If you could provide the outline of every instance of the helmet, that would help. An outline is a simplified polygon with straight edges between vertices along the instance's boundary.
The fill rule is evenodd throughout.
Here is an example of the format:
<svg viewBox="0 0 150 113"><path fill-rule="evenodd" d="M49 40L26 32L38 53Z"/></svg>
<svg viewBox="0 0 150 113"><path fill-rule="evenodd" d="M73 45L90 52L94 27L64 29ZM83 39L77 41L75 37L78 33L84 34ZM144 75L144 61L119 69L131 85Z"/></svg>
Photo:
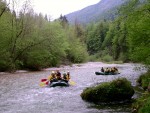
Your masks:
<svg viewBox="0 0 150 113"><path fill-rule="evenodd" d="M53 72L52 70L52 74L55 74L54 70Z"/></svg>

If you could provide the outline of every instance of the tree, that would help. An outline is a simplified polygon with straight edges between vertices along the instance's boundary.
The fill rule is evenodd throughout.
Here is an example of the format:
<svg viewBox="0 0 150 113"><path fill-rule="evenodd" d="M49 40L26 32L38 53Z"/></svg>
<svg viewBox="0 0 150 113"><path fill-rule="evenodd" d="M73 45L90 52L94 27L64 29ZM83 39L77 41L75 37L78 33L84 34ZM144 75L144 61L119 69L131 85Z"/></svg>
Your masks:
<svg viewBox="0 0 150 113"><path fill-rule="evenodd" d="M64 28L68 27L69 24L67 19L66 16L64 16L60 15L59 19L58 19L63 27Z"/></svg>
<svg viewBox="0 0 150 113"><path fill-rule="evenodd" d="M10 3L6 4L7 3L1 0L0 1L0 17L5 13L3 12L9 11L9 8L8 7Z"/></svg>
<svg viewBox="0 0 150 113"><path fill-rule="evenodd" d="M131 59L138 62L142 62L146 64L150 64L150 53L149 55L150 49L150 31L149 33L150 29L150 18L149 20L150 16L150 4L148 1L148 4L144 4L139 7L133 12L129 13L128 20L127 19L128 25L128 31L130 31L128 36L128 40L130 45L130 53Z"/></svg>
<svg viewBox="0 0 150 113"><path fill-rule="evenodd" d="M106 36L106 34L108 30L108 26L107 22L102 22L98 23L94 25L93 25L90 27L89 27L87 31L88 31L87 36L87 47L90 54L94 54L101 51L102 50L102 46Z"/></svg>

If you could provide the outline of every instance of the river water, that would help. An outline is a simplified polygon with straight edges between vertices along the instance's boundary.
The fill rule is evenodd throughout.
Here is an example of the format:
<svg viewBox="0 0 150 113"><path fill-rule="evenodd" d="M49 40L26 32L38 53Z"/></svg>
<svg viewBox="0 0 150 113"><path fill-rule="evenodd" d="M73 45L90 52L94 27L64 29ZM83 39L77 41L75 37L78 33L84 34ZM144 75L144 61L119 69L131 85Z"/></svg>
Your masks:
<svg viewBox="0 0 150 113"><path fill-rule="evenodd" d="M81 64L75 64L71 66L66 66L58 68L52 68L44 69L43 71L35 72L31 72L19 71L13 74L7 73L0 73L0 113L129 113L131 112L130 105L121 104L116 106L103 105L94 105L96 104L86 102L81 99L80 95L85 88L100 83L104 82L111 81L118 78L124 77L131 81L133 86L137 85L136 84L136 80L139 76L140 74L145 73L145 71L137 68L141 65L128 63L124 64L106 64L99 62L87 62L89 63ZM57 87L53 88L45 87L40 87L39 84L41 79L45 78L49 75L52 70L55 70L58 69L63 73L65 71L70 71L71 75L71 80L75 82L76 84L69 87ZM107 76L103 75L95 75L95 71L100 71L100 70L103 65L104 69L105 67L109 67L116 66L122 74L116 75L111 75Z"/></svg>

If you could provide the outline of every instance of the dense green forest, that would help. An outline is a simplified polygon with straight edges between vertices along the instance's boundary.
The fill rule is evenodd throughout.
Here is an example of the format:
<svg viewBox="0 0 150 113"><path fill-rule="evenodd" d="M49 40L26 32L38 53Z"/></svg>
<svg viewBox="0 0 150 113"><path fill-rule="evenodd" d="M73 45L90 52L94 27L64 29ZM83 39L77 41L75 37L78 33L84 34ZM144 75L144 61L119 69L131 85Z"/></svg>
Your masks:
<svg viewBox="0 0 150 113"><path fill-rule="evenodd" d="M36 14L28 4L27 2L22 6L22 10L17 14L14 9L10 10L8 6L10 5L2 0L0 0L0 71L10 71L18 69L26 69L39 70L46 67L57 66L63 63L71 62L75 63L79 63L84 61L86 58L88 54L86 49L86 45L84 44L80 41L80 37L84 38L84 35L77 36L76 32L78 32L76 28L76 26L69 26L65 17L61 16L61 18L56 21L51 22L47 17L46 15L44 16L41 14Z"/></svg>
<svg viewBox="0 0 150 113"><path fill-rule="evenodd" d="M15 6L10 11L9 4L2 0L0 0L0 71L12 71L18 69L24 69L39 70L43 68L54 66L58 66L61 64L75 63L79 63L83 62L87 60L96 60L98 59L104 61L120 60L125 62L130 61L143 63L150 64L150 13L150 0L133 0L125 4L118 9L119 16L114 20L109 21L105 20L83 26L77 22L73 25L69 25L68 21L66 17L61 15L59 19L52 21L45 15L40 14L36 14L27 2L22 6L22 10L19 11L19 13L15 11Z"/></svg>
<svg viewBox="0 0 150 113"><path fill-rule="evenodd" d="M101 21L98 23L89 25L87 28L86 32L87 38L86 42L88 51L93 57L98 58L100 57L101 60L109 61L114 60L121 60L125 62L129 61L145 63L146 64L150 64L150 13L150 0L142 0L144 1L138 0L133 0L126 3L120 7L118 11L118 15L119 15L115 20L111 21L104 20L102 23Z"/></svg>

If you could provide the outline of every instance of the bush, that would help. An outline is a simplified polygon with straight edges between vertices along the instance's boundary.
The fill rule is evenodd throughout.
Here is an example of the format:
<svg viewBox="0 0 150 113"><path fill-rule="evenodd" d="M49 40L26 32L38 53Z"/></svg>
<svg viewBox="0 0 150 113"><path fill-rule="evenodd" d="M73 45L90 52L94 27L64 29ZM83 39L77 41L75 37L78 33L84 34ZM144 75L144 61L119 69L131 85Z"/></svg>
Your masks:
<svg viewBox="0 0 150 113"><path fill-rule="evenodd" d="M88 58L88 61L102 61L101 57L99 53L96 54L92 55L91 54Z"/></svg>
<svg viewBox="0 0 150 113"><path fill-rule="evenodd" d="M147 93L143 93L143 94L140 98L136 99L136 101L132 104L132 108L134 112L139 113L149 113L150 109L149 105L150 107L150 94L146 92Z"/></svg>
<svg viewBox="0 0 150 113"><path fill-rule="evenodd" d="M134 93L134 91L132 87L130 82L125 78L119 78L121 79L114 80L114 81L101 84L98 85L94 87L86 88L81 94L82 99L87 101L96 103L103 102L115 102L119 101L130 100Z"/></svg>
<svg viewBox="0 0 150 113"><path fill-rule="evenodd" d="M1 54L0 59L0 71L13 71L15 69L15 65L12 63L12 59L10 58L10 54L8 52L4 54Z"/></svg>
<svg viewBox="0 0 150 113"><path fill-rule="evenodd" d="M139 113L149 113L150 111L150 97L149 97L145 99L145 102L144 100L142 105L144 106L139 109ZM150 95L149 94L149 96L150 96Z"/></svg>
<svg viewBox="0 0 150 113"><path fill-rule="evenodd" d="M114 60L113 59L112 56L108 55L106 55L102 57L102 60L106 62L110 62Z"/></svg>
<svg viewBox="0 0 150 113"><path fill-rule="evenodd" d="M50 62L54 62L56 63L54 58L55 57L50 57L49 52L42 50L35 50L37 51L28 52L26 60L24 62L24 66L29 69L32 70L41 70L43 68L48 66L49 64L50 66ZM53 61L51 59L53 58Z"/></svg>
<svg viewBox="0 0 150 113"><path fill-rule="evenodd" d="M148 113L150 110L150 106L149 108L150 104L150 93L146 91L144 92L146 93L143 93L141 97L136 100L132 105L133 112L134 111L140 113ZM145 90L147 90L147 88L149 92L150 90L150 85L149 87L150 83L150 69L148 72L140 76L137 81L141 87Z"/></svg>
<svg viewBox="0 0 150 113"><path fill-rule="evenodd" d="M150 82L150 71L148 71L148 72L140 76L137 81L141 87L145 90L147 89Z"/></svg>
<svg viewBox="0 0 150 113"><path fill-rule="evenodd" d="M9 69L10 67L9 68L9 63L3 60L4 61L0 60L0 71L5 71Z"/></svg>

